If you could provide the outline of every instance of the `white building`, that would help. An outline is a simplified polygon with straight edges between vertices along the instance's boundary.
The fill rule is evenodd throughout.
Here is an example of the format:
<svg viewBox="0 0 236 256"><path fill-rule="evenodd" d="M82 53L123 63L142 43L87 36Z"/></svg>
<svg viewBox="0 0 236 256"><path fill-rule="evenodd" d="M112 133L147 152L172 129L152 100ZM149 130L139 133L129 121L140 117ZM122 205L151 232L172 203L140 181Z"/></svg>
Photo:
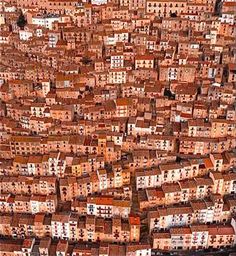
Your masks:
<svg viewBox="0 0 236 256"><path fill-rule="evenodd" d="M49 42L48 40L49 47L53 47L52 48L56 47L56 45L58 41L60 38L60 34L58 33L49 33L49 40L48 38Z"/></svg>
<svg viewBox="0 0 236 256"><path fill-rule="evenodd" d="M222 24L223 23L227 23L231 25L233 25L235 21L235 13L233 12L224 12L226 13L222 13L221 17L219 18Z"/></svg>
<svg viewBox="0 0 236 256"><path fill-rule="evenodd" d="M107 0L91 0L91 4L96 5L98 5L107 4Z"/></svg>
<svg viewBox="0 0 236 256"><path fill-rule="evenodd" d="M45 27L46 28L51 29L53 28L53 24L54 22L58 22L60 21L60 17L57 15L45 15L43 16L37 16L32 18L32 24L39 26Z"/></svg>
<svg viewBox="0 0 236 256"><path fill-rule="evenodd" d="M46 96L49 92L51 87L50 85L50 81L48 81L44 80L43 82L42 80L42 91L45 98Z"/></svg>
<svg viewBox="0 0 236 256"><path fill-rule="evenodd" d="M70 229L69 221L70 215L68 214L53 214L51 222L52 233L52 237L55 239L65 239L65 240L69 239Z"/></svg>
<svg viewBox="0 0 236 256"><path fill-rule="evenodd" d="M4 13L0 13L0 25L6 24L5 23L5 14Z"/></svg>
<svg viewBox="0 0 236 256"><path fill-rule="evenodd" d="M116 33L111 33L108 35L104 37L104 43L107 45L114 45L118 42L121 42L128 43L129 39L129 32L125 30L121 30L119 31L114 32Z"/></svg>
<svg viewBox="0 0 236 256"><path fill-rule="evenodd" d="M123 54L112 54L111 57L111 68L123 68L124 66L124 58Z"/></svg>
<svg viewBox="0 0 236 256"><path fill-rule="evenodd" d="M19 32L19 36L20 40L28 41L33 35L34 34L30 31L24 30L20 30Z"/></svg>
<svg viewBox="0 0 236 256"><path fill-rule="evenodd" d="M119 84L126 83L126 69L122 68L118 68L120 69L114 69L110 71L109 72L108 83L113 84Z"/></svg>
<svg viewBox="0 0 236 256"><path fill-rule="evenodd" d="M16 12L16 8L17 10L16 6L12 5L6 6L5 4L4 8L4 12L7 12L12 13Z"/></svg>

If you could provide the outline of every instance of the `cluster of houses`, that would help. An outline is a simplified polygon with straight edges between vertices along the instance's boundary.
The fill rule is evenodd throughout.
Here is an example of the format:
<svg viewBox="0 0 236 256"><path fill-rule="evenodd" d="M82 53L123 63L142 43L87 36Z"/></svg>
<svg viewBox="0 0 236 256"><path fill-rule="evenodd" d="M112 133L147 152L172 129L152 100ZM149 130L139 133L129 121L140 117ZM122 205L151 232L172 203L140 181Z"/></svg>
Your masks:
<svg viewBox="0 0 236 256"><path fill-rule="evenodd" d="M231 0L63 0L1 0L0 5L0 237L0 256L149 256L164 252L174 251L178 253L187 250L227 250L236 245L236 71L236 49L235 44L236 30L235 1Z"/></svg>
<svg viewBox="0 0 236 256"><path fill-rule="evenodd" d="M103 242L115 242L119 243L130 242L135 242L139 241L140 235L140 217L130 215L128 218L124 219L118 216L111 218L103 218L93 215L81 216L77 213L67 212L60 212L51 214L47 214L40 212L42 213L30 214L24 214L14 213L13 215L1 213L1 218L0 231L2 235L18 239L23 239L29 237L34 237L39 238L50 237L53 239L62 239L72 241Z"/></svg>

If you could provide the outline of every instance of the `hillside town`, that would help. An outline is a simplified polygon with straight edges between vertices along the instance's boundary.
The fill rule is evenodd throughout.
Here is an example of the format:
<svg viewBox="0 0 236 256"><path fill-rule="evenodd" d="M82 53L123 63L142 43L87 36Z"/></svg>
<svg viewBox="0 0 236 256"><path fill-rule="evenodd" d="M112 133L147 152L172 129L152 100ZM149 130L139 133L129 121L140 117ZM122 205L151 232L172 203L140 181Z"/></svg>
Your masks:
<svg viewBox="0 0 236 256"><path fill-rule="evenodd" d="M0 0L0 256L139 256L172 255L219 255L222 250L232 256L236 248L236 0L4 0Z"/></svg>

